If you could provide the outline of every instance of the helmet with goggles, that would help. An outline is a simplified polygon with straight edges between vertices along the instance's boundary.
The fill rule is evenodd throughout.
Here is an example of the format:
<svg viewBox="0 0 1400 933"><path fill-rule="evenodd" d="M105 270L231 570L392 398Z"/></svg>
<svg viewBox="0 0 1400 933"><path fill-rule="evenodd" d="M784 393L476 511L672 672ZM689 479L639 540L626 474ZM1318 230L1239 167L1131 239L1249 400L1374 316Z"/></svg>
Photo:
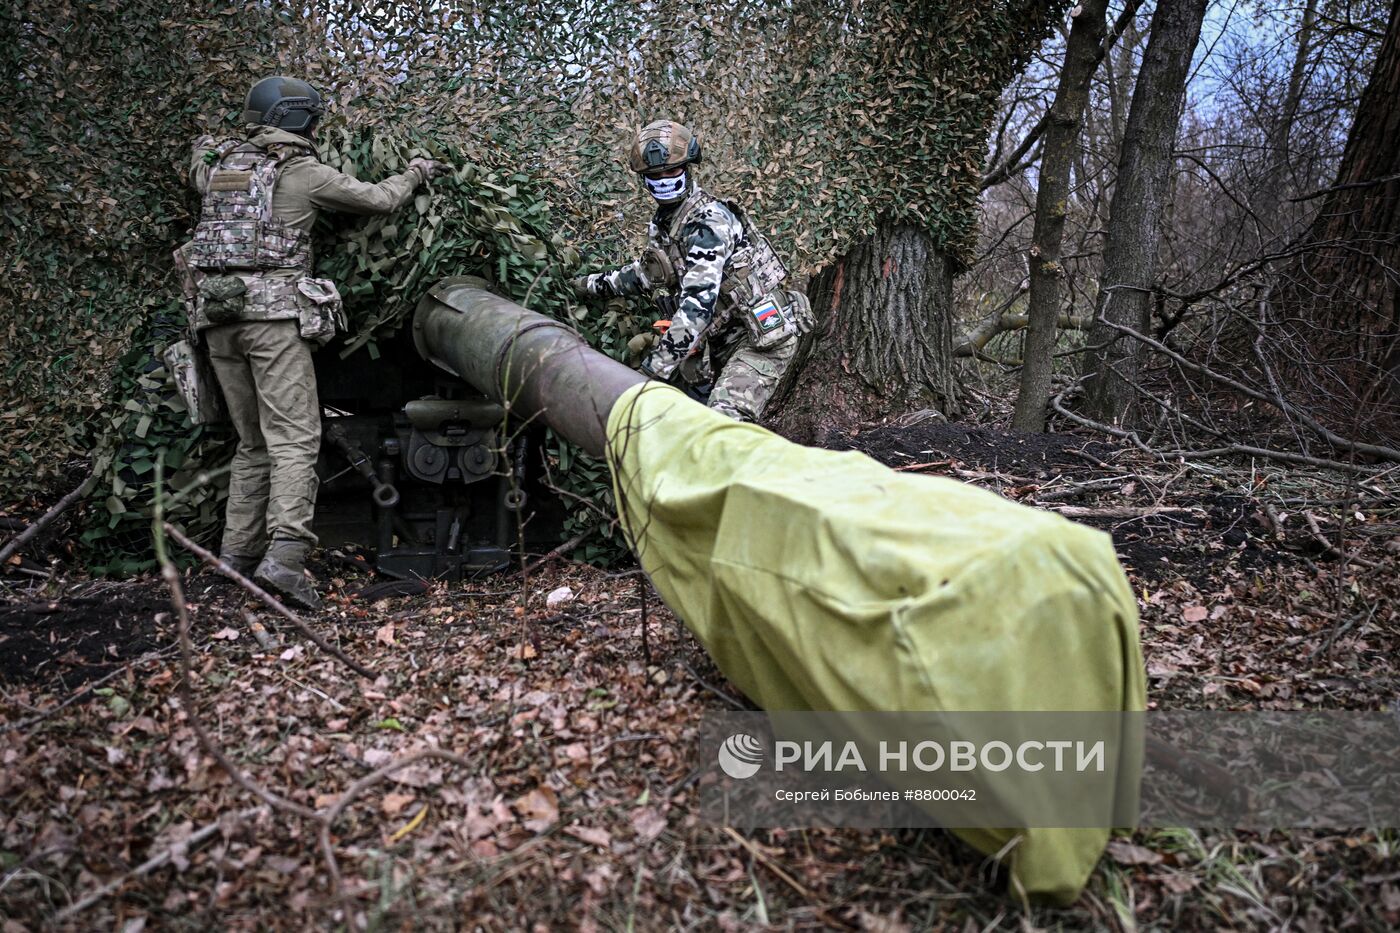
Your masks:
<svg viewBox="0 0 1400 933"><path fill-rule="evenodd" d="M699 138L683 125L673 121L661 120L647 125L636 134L628 150L629 167L635 172L645 175L667 173L690 164L701 163L701 148Z"/></svg>

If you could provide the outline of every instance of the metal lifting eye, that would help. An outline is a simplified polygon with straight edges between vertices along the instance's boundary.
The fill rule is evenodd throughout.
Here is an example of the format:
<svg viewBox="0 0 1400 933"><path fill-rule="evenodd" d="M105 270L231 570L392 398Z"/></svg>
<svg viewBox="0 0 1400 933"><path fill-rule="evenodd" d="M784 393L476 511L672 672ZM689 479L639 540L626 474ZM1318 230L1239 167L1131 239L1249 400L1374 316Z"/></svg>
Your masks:
<svg viewBox="0 0 1400 933"><path fill-rule="evenodd" d="M649 167L663 166L667 162L668 153L666 145L659 140L653 139L646 144L643 151L643 159Z"/></svg>

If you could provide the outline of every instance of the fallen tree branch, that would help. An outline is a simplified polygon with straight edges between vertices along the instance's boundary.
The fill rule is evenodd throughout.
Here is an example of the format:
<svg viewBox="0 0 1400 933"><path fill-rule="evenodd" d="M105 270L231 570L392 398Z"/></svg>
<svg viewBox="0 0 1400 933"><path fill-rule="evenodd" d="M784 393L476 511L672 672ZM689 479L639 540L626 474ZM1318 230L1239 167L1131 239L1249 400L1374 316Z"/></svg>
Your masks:
<svg viewBox="0 0 1400 933"><path fill-rule="evenodd" d="M1058 414L1075 423L1087 428L1129 441L1142 452L1159 460L1166 461L1199 459L1229 456L1251 456L1279 461L1370 475L1376 473L1376 468L1289 452L1272 450L1245 445L1236 445L1199 451L1180 450L1162 451L1154 450L1143 443L1136 433L1101 423L1072 412L1064 406L1063 399L1066 389L1051 398L1051 406Z"/></svg>
<svg viewBox="0 0 1400 933"><path fill-rule="evenodd" d="M322 650L341 661L361 676L371 679L375 676L371 671L351 658L342 650L326 641L299 617L273 596L234 569L211 552L194 542L176 527L167 522L162 522L163 530L184 547L199 557L209 566L236 583L272 610L287 619L300 632Z"/></svg>
<svg viewBox="0 0 1400 933"><path fill-rule="evenodd" d="M560 557L580 544L586 538L600 526L590 526L568 540L552 549L544 555L521 570L519 574L526 577L533 572L551 561Z"/></svg>
<svg viewBox="0 0 1400 933"><path fill-rule="evenodd" d="M86 697L113 679L140 664L168 656L175 652L176 647L172 646L158 651L145 654L116 668L97 680L90 682L74 692L62 701L37 713L28 719L0 727L0 734L28 728L45 720L71 705Z"/></svg>
<svg viewBox="0 0 1400 933"><path fill-rule="evenodd" d="M987 318L958 343L954 350L954 357L977 357L990 341L999 334L1026 328L1029 322L1028 315L1004 312ZM1090 322L1087 317L1078 317L1062 312L1057 316L1057 327L1062 330L1086 330Z"/></svg>
<svg viewBox="0 0 1400 933"><path fill-rule="evenodd" d="M229 822L228 816L224 815L149 859L130 871L106 883L81 899L71 904L55 915L52 922L57 925L71 918L114 892L132 879L145 876L171 862L177 854L181 855L214 835ZM258 814L266 808L259 806L245 809L233 815L232 821L242 821Z"/></svg>
<svg viewBox="0 0 1400 933"><path fill-rule="evenodd" d="M1400 450L1388 447L1355 441L1338 435L1292 404L1282 399L1275 399L1247 385L1192 361L1158 341L1122 324L1109 320L1102 313L1096 321L1141 342L1186 368L1279 410L1283 415L1296 417L1327 442L1337 448L1392 461L1400 461Z"/></svg>
<svg viewBox="0 0 1400 933"><path fill-rule="evenodd" d="M1231 445L1231 446L1200 451L1191 451L1181 450L1165 452L1161 455L1168 458L1197 459L1224 456L1236 456L1247 455L1284 462L1330 469L1368 474L1374 473L1374 468L1335 460L1314 457L1298 453L1272 450L1245 445Z"/></svg>
<svg viewBox="0 0 1400 933"><path fill-rule="evenodd" d="M1202 509L1187 507L1145 506L1141 507L1127 506L1087 507L1083 506L1061 506L1047 509L1068 518L1077 518L1134 519L1150 517L1158 515L1195 515L1204 514Z"/></svg>
<svg viewBox="0 0 1400 933"><path fill-rule="evenodd" d="M1345 562L1354 562L1371 569L1381 570L1380 565L1355 555L1349 554L1328 540L1321 530L1317 520L1311 511L1304 510L1303 514L1312 536L1328 552L1341 559Z"/></svg>
<svg viewBox="0 0 1400 933"><path fill-rule="evenodd" d="M42 531L76 502L88 494L96 485L98 478L98 471L94 468L80 485L61 498L58 503L22 531L0 550L0 567L5 566L12 557L16 554Z"/></svg>

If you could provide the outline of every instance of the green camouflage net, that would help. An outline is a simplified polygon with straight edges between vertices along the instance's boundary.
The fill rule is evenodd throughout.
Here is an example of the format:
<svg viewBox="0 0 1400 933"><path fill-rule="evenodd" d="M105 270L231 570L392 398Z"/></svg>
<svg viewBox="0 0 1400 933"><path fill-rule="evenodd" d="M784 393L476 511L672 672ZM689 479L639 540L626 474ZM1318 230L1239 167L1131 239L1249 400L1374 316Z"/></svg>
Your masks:
<svg viewBox="0 0 1400 933"><path fill-rule="evenodd" d="M371 362L377 341L400 326L427 284L446 274L486 273L514 298L572 321L603 349L621 358L627 339L649 323L623 303L585 311L570 306L562 290L577 248L589 270L617 264L641 243L650 206L619 157L632 129L661 116L689 122L703 137L705 186L745 203L798 274L814 271L885 220L913 220L954 256L966 256L972 241L979 169L987 125L1000 91L1047 33L1064 2L895 0L854 5L834 0L744 3L703 8L673 0L508 5L430 0L281 0L259 5L206 0L92 0L76 6L19 0L0 9L0 67L14 98L0 122L0 187L0 334L0 426L7 440L0 475L12 496L48 487L94 449L112 458L92 522L93 561L108 568L139 558L126 537L148 505L146 461L164 443L184 471L213 470L213 438L182 438L169 422L178 413L149 399L158 366L136 358L155 347L157 317L176 295L168 257L192 227L198 202L181 183L190 139L203 132L228 135L248 84L267 73L300 74L324 90L334 113L322 135L327 161L374 180L401 167L411 152L445 158L462 168L395 217L331 228L318 268L345 292L357 332L346 348ZM598 468L563 457L582 482ZM218 511L206 500L189 510Z"/></svg>
<svg viewBox="0 0 1400 933"><path fill-rule="evenodd" d="M323 161L361 179L378 179L402 170L414 156L431 156L457 166L455 173L437 178L396 214L364 220L325 215L317 231L317 275L337 281L344 297L350 333L320 352L362 357L367 372L372 372L379 342L397 332L407 321L424 289L448 275L476 275L490 280L497 291L538 311L581 325L592 344L620 349L641 324L623 305L606 317L611 327L601 332L572 300L567 283L578 256L553 229L547 208L522 173L504 175L479 164L462 162L459 151L433 142L332 125L323 132L318 154ZM110 418L98 447L98 464L104 469L105 510L82 537L91 565L100 572L124 573L154 567L148 548L155 461L164 451L169 487L186 495L166 512L195 538L210 543L216 538L226 485L221 472L232 452L228 427L193 427L158 354L165 345L181 336L178 308L168 308L135 338L135 348L119 362L119 391L126 403ZM611 501L604 470L570 451L560 456L560 478L568 489L588 499ZM583 508L568 523L572 534L597 521ZM594 554L607 553L608 534Z"/></svg>

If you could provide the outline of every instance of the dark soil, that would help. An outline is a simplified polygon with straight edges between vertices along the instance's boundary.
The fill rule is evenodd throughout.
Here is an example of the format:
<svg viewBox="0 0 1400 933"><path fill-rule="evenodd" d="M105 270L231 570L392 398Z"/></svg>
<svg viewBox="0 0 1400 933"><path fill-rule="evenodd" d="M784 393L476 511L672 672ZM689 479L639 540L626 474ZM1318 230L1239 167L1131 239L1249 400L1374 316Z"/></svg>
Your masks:
<svg viewBox="0 0 1400 933"><path fill-rule="evenodd" d="M0 681L57 684L73 687L97 678L117 666L169 644L155 617L170 610L168 598L161 589L137 590L129 586L110 586L89 596L69 595L54 601L24 602L0 606Z"/></svg>
<svg viewBox="0 0 1400 933"><path fill-rule="evenodd" d="M887 465L897 466L944 458L950 458L995 471L1035 472L1041 474L1084 471L1096 461L1108 459L1118 449L1110 445L1070 435L1021 433L953 424L929 423L910 427L884 426L853 435L835 438L831 448L858 450Z"/></svg>
<svg viewBox="0 0 1400 933"><path fill-rule="evenodd" d="M905 427L889 425L838 438L833 449L858 450L887 465L911 472L959 478L961 468L1000 475L978 480L978 484L1029 505L1046 505L1037 501L1037 487L1052 481L1087 482L1111 475L1109 469L1131 474L1137 452L1130 448L1067 434L1033 434L954 424L934 423ZM1201 587L1225 569L1253 571L1296 560L1296 555L1265 542L1254 514L1258 506L1243 496L1185 485L1160 502L1144 484L1107 485L1095 493L1064 502L1078 506L1101 507L1163 505L1197 510L1191 514L1173 514L1139 518L1079 517L1075 520L1110 533L1121 561L1129 572L1152 584L1178 575Z"/></svg>

